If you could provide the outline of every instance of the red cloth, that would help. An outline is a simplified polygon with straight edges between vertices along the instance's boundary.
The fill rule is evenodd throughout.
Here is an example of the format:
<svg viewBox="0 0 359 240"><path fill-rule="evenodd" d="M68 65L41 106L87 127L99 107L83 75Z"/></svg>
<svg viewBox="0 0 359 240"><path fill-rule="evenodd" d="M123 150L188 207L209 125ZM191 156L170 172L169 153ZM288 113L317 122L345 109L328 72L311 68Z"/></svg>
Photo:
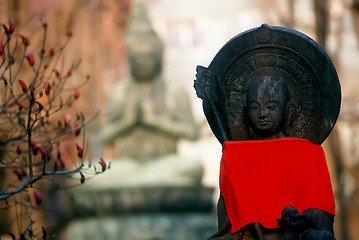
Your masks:
<svg viewBox="0 0 359 240"><path fill-rule="evenodd" d="M335 213L335 204L329 172L327 166L324 152L321 146L314 144L307 140L295 138L281 138L270 140L232 141L224 142L223 154L220 169L220 189L224 199L228 216L232 225L231 233L234 233L249 223L258 222L263 226L267 228L278 228L276 218L280 218L282 209L289 205L297 208L301 212L309 208L317 208L334 215Z"/></svg>

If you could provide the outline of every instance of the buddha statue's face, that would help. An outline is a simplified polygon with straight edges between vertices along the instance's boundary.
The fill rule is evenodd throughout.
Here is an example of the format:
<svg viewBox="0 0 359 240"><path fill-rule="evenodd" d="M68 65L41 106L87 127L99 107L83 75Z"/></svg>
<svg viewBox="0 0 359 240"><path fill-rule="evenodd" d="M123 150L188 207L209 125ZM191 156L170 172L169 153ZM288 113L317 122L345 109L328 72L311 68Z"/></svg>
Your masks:
<svg viewBox="0 0 359 240"><path fill-rule="evenodd" d="M128 50L128 59L129 61L131 74L137 82L143 82L152 80L159 74L161 70L162 55L162 51L157 45L159 44L153 43L152 39L145 40L147 39L141 39L136 41Z"/></svg>
<svg viewBox="0 0 359 240"><path fill-rule="evenodd" d="M266 139L284 137L285 135L284 130L287 117L287 110L289 98L288 95L288 91L285 85L278 80L272 77L262 77L252 82L249 87L247 93L247 109L248 123L254 134L253 139Z"/></svg>

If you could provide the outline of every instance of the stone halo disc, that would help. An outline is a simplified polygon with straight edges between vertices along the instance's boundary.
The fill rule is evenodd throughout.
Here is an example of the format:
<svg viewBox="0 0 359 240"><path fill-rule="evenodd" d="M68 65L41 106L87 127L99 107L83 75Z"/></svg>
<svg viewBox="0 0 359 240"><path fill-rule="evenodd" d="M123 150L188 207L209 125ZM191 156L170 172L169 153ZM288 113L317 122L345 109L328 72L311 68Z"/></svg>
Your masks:
<svg viewBox="0 0 359 240"><path fill-rule="evenodd" d="M243 140L248 138L248 134L243 117L243 111L246 101L246 91L250 82L262 76L268 75L284 79L289 89L290 95L295 107L295 114L290 130L289 137L305 138L316 144L321 144L331 132L339 115L341 100L340 83L334 65L326 53L314 40L302 33L288 28L263 24L259 27L251 29L239 34L226 43L215 56L208 68L212 74L216 76L224 99L220 103L220 107L226 116L226 121L228 125L230 140Z"/></svg>

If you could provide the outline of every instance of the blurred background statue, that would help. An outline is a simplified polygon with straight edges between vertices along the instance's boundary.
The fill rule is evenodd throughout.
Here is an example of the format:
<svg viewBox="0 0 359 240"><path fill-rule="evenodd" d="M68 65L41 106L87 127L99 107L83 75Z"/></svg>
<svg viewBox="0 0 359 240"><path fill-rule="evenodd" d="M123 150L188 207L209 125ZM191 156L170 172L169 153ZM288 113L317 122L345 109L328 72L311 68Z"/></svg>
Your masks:
<svg viewBox="0 0 359 240"><path fill-rule="evenodd" d="M99 130L100 134L99 141L113 149L113 156L106 156L106 161L111 162L110 169L74 191L70 195L72 222L68 227L66 236L76 239L195 239L202 240L216 229L216 219L210 214L213 207L213 188L202 186L203 167L199 158L189 154L179 154L177 150L180 139L198 140L199 130L194 118L189 99L185 90L162 78L162 70L163 48L162 43L152 28L145 9L141 4L135 4L126 34L126 53L128 58L130 77L115 84L109 91L104 126ZM78 219L85 216L86 220ZM96 228L96 233L90 230ZM102 216L100 220L97 216Z"/></svg>
<svg viewBox="0 0 359 240"><path fill-rule="evenodd" d="M146 13L145 8L141 5L137 5L134 10L133 17L128 29L126 37L126 49L130 71L130 78L119 82L110 90L107 107L106 123L101 131L100 138L103 143L114 145L114 159L111 164L112 170L100 179L96 180L94 185L101 184L141 186L146 185L200 185L203 171L200 161L190 156L180 156L177 152L177 144L180 139L196 140L198 136L198 128L193 116L189 99L185 90L164 80L161 75L162 71L163 47L162 43L152 28Z"/></svg>

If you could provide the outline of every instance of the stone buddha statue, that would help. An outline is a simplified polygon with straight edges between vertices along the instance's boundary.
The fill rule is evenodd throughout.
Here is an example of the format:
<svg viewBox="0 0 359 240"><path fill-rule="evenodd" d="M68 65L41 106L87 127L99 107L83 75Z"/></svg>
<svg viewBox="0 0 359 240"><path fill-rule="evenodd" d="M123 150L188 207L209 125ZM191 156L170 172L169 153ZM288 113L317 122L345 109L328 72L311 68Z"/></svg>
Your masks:
<svg viewBox="0 0 359 240"><path fill-rule="evenodd" d="M163 48L162 43L152 28L144 7L135 3L126 34L126 51L129 67L129 77L120 81L112 86L108 93L107 105L105 109L105 121L99 132L99 141L105 146L114 147L113 156L104 156L107 162L111 164L110 168L69 193L69 204L60 203L69 207L69 218L74 221L66 227L66 236L70 239L192 239L202 239L205 234L216 228L215 221L211 214L213 207L213 188L202 185L203 167L198 156L177 152L179 140L196 140L200 132L193 116L190 102L185 90L163 78L162 74L163 60Z"/></svg>
<svg viewBox="0 0 359 240"><path fill-rule="evenodd" d="M203 171L200 161L194 157L188 156L180 156L177 151L178 141L182 139L193 140L198 139L198 128L193 116L190 102L186 92L183 88L162 78L163 56L163 45L149 22L145 9L142 5L136 5L126 33L126 50L130 71L130 77L119 82L113 86L108 94L106 117L106 121L100 132L100 139L103 144L114 146L114 159L108 159L111 163L111 170L102 176L98 176L93 185L109 183L113 185L134 186L163 185L200 185Z"/></svg>
<svg viewBox="0 0 359 240"><path fill-rule="evenodd" d="M265 25L245 32L236 36L219 51L208 68L197 66L197 78L194 85L198 96L203 100L203 109L211 129L223 147L223 153L221 161L219 186L221 194L218 203L218 232L209 239L230 239L291 240L318 239L335 240L333 226L335 211L335 204L333 191L324 152L320 145L331 131L339 114L340 104L340 84L335 69L327 55L312 39L297 31L280 27L273 27Z"/></svg>

